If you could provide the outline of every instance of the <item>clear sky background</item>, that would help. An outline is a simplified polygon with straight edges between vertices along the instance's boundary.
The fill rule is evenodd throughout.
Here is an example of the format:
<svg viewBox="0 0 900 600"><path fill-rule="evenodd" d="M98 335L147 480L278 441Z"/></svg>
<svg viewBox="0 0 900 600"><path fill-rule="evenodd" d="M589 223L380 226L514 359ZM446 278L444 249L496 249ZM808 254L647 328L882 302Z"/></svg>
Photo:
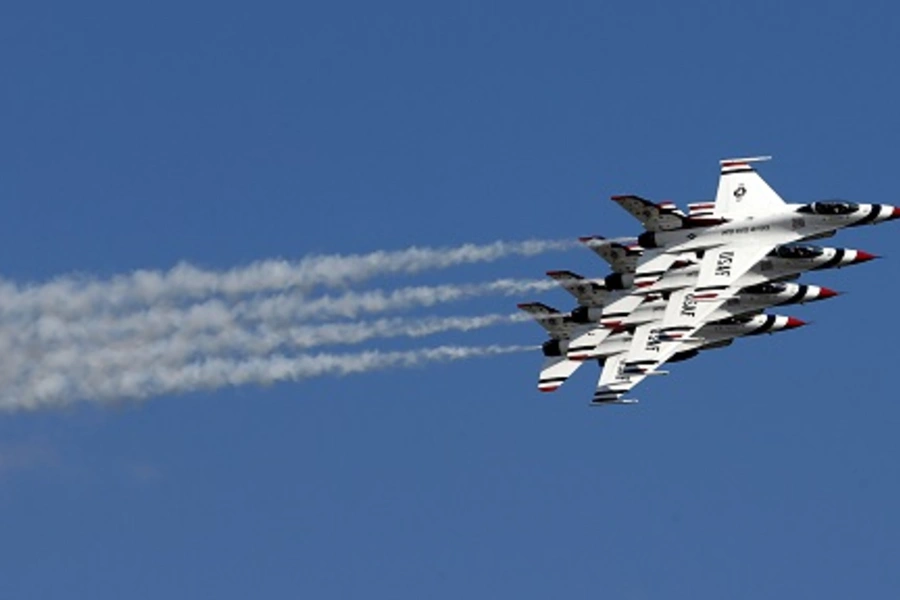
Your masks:
<svg viewBox="0 0 900 600"><path fill-rule="evenodd" d="M167 269L181 260L222 270L261 259L511 240L637 234L638 224L607 199L624 192L684 203L714 196L719 158L764 153L776 156L761 173L789 201L837 198L897 204L899 9L892 2L517 2L141 3L5 2L0 10L0 274L22 285L76 272L108 277L140 268ZM780 311L816 322L810 328L749 340L678 366L636 389L639 406L588 408L595 373L579 373L555 395L536 392L537 352L345 377L243 387L0 416L0 598L626 598L893 597L900 586L900 490L896 361L900 229L888 224L846 232L828 243L884 254L888 259L805 279L849 292L836 300ZM555 267L601 276L606 265L580 249L412 276L375 279L362 289L538 276ZM459 344L531 344L544 340L539 327L525 323L417 340L374 341L349 350ZM516 301L535 299L569 309L570 298L554 291L520 298L488 297L410 313L474 315L512 310Z"/></svg>

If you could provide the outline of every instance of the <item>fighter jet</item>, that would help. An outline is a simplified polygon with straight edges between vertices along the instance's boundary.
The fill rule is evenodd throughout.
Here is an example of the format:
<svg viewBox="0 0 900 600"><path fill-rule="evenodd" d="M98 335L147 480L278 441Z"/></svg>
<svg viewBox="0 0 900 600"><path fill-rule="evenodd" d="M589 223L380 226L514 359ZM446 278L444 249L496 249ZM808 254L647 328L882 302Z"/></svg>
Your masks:
<svg viewBox="0 0 900 600"><path fill-rule="evenodd" d="M809 271L839 268L864 263L878 257L865 251L847 248L821 248L809 245L789 245L777 247L735 283L741 289L748 289L767 282L792 280ZM652 297L662 294L670 297L672 292L695 285L699 274L699 263L684 258L679 260L681 267L672 269L647 286L629 288L631 294ZM663 314L655 314L653 319L643 320L646 315L642 314L629 321L630 314L611 314L595 307L579 308L570 314L573 321L580 324L596 323L605 327L618 327L624 322L630 325L660 320ZM571 340L567 347L568 358L575 360L584 360L592 357L594 348L604 339L607 333L597 328L587 328Z"/></svg>
<svg viewBox="0 0 900 600"><path fill-rule="evenodd" d="M592 359L604 360L610 356L627 352L631 346L633 334L639 324L653 322L663 317L668 301L664 295L644 297L644 301L596 346L576 359L569 358L568 351L572 339L587 327L597 326L583 320L587 307L581 306L566 314L539 302L526 303L518 305L520 309L530 314L550 335L550 339L543 344L542 350L545 360L540 372L538 389L545 392L554 391L569 379L585 360ZM791 283L764 283L744 289L709 316L709 321L722 322L737 318L752 317L771 307L805 303L835 297L839 293L824 287ZM701 343L685 349L681 354L693 352L717 341L701 335L693 341Z"/></svg>
<svg viewBox="0 0 900 600"><path fill-rule="evenodd" d="M757 284L773 278L761 268L764 262L802 251L789 244L805 240L829 237L842 228L882 222L900 217L900 209L885 204L859 204L843 201L791 204L784 202L758 174L752 165L768 157L722 161L718 192L711 208L706 202L693 206L688 216L666 205L657 205L635 196L620 196L612 198L641 221L646 231L638 237L639 246L655 251L654 262L667 255L681 256L694 251L700 260L699 270L693 283L673 287L662 319L636 327L629 352L619 355L619 363L612 370L608 364L600 376L594 402L614 401L684 348L685 341L694 340L694 335L724 303L735 297L754 280L753 269L759 265ZM663 286L667 276L662 276L659 281L640 292L651 293ZM569 344L569 358L580 349L580 343ZM835 253L835 265L844 260ZM645 267L638 260L637 271ZM857 255L864 260L872 255ZM811 255L824 255L812 250Z"/></svg>
<svg viewBox="0 0 900 600"><path fill-rule="evenodd" d="M805 325L804 321L796 318L753 311L712 321L700 329L696 337L682 339L683 346L680 351L669 358L667 362L678 362L694 358L702 351L724 347L731 344L735 338L789 330ZM539 324L549 332L551 338L543 343L542 350L545 360L540 373L538 389L544 392L556 391L585 362L566 359L565 352L571 333L572 325L563 313L541 303L526 303L518 306L523 310L531 314ZM652 374L666 374L659 370L651 372L641 364L625 360L633 339L633 328L625 328L607 337L592 356L602 366L605 373L615 373L617 377L646 376ZM622 398L618 391L599 397L595 395L594 403L606 403L629 404L637 401ZM825 288L816 288L825 292L812 299L825 299L835 295Z"/></svg>
<svg viewBox="0 0 900 600"><path fill-rule="evenodd" d="M668 358L666 362L678 362L696 357L700 352L729 346L735 338L789 330L803 326L807 323L794 317L766 314L754 314L734 317L708 323L699 329L698 336L682 340L682 349ZM609 404L636 404L638 400L622 396L634 386L627 384L628 380L635 377L643 378L650 375L664 375L669 373L657 369L658 364L627 359L628 350L608 356L604 361L601 382L607 373L612 384L595 392L591 405L597 406ZM615 382L627 382L620 385Z"/></svg>

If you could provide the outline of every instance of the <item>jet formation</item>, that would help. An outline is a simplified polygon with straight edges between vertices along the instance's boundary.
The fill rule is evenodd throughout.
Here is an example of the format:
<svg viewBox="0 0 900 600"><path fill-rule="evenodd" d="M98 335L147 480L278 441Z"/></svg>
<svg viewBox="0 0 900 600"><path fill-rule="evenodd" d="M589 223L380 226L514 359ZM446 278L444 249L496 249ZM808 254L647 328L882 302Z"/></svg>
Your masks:
<svg viewBox="0 0 900 600"><path fill-rule="evenodd" d="M587 278L570 271L551 271L546 273L575 298L579 306L565 313L539 302L518 304L520 309L530 314L550 335L541 347L544 357L538 384L539 391L554 392L585 362L596 361L603 367L591 402L595 406L636 403L625 396L646 377L667 374L662 365L693 358L704 351L726 347L739 338L788 331L806 324L799 319L766 311L779 307L829 299L838 294L831 289L796 282L805 272L857 265L877 257L861 250L808 244L812 240L829 238L842 228L877 224L900 217L900 207L827 200L798 205L785 202L759 175L754 165L771 157L720 160L720 176L714 202L689 203L687 214L671 202L655 203L635 195L615 196L611 199L637 219L645 230L635 238L606 239L594 235L579 240L609 264L613 272L602 278Z"/></svg>

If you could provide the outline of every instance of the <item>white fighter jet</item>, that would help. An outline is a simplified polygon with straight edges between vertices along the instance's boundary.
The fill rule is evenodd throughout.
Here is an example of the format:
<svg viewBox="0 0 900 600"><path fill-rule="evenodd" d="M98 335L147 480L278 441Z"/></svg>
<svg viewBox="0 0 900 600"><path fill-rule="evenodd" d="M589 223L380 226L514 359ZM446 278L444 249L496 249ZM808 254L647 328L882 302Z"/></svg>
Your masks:
<svg viewBox="0 0 900 600"><path fill-rule="evenodd" d="M779 257L779 248L799 241L829 237L842 228L882 222L900 217L900 208L883 204L859 204L843 201L815 202L807 204L787 204L757 173L752 164L768 157L722 161L720 178L715 203L694 204L687 216L668 205L658 205L634 196L620 196L613 199L642 222L647 230L637 238L640 246L654 251L653 262L666 255L679 256L692 252L701 260L695 282L676 287L670 294L662 319L637 326L629 350L608 360L598 383L593 402L598 403L616 402L645 377L656 373L659 366L684 349L686 343L695 343L696 333L725 302L736 297L752 278L744 277L764 261ZM640 293L651 293L666 280L667 275ZM771 276L760 268L759 283L767 281ZM638 260L637 271L645 267Z"/></svg>
<svg viewBox="0 0 900 600"><path fill-rule="evenodd" d="M595 324L582 322L581 318L590 308L581 305L570 313L563 313L542 303L537 302L518 304L520 309L530 314L549 334L551 339L543 343L542 350L545 360L540 372L538 389L545 392L556 391L588 358L603 360L611 356L627 352L631 346L633 334L638 324L653 322L663 317L668 301L664 295L648 297L594 348L577 360L569 358L567 354L572 339L587 327L596 328ZM775 282L760 284L744 289L708 317L711 322L726 322L738 318L750 319L771 307L805 303L835 297L838 293L828 288L811 285ZM682 355L703 349L719 341L702 334L696 339L694 344L680 351ZM784 326L778 329L791 328L789 321L784 321ZM758 324L762 328L767 323L763 321Z"/></svg>
<svg viewBox="0 0 900 600"><path fill-rule="evenodd" d="M775 281L782 282L795 279L805 272L837 268L864 263L878 257L865 251L847 248L824 248L808 245L788 245L777 247L735 283L743 291L765 283ZM583 329L567 344L567 357L573 360L585 360L593 357L597 346L608 334L603 328L616 328L623 324L634 325L644 322L659 321L663 315L655 314L652 319L647 319L645 314L638 310L639 304L631 314L610 314L595 306L582 306L572 311L571 320L577 324L595 323L601 327ZM683 267L668 271L665 276L646 285L630 288L631 293L647 298L662 295L670 296L672 292L697 284L700 264L684 259L679 261Z"/></svg>
<svg viewBox="0 0 900 600"><path fill-rule="evenodd" d="M756 311L734 314L727 310L713 316L732 315L727 317L712 320L700 329L697 337L683 340L683 346L681 350L669 358L669 362L677 362L693 358L701 351L724 347L731 344L735 338L794 329L806 323L793 317L766 314ZM571 335L571 323L564 314L542 303L527 303L518 306L534 316L536 321L548 331L550 338L541 346L545 361L540 373L538 389L545 392L556 391L585 362L569 360L564 354ZM592 357L604 366L604 371L611 369L623 376L638 372L639 366L622 362L632 343L634 328L625 328L608 336L598 348ZM806 290L807 300L817 300L832 297L837 294L825 288L805 286L813 289ZM635 402L617 397L606 401L623 404Z"/></svg>

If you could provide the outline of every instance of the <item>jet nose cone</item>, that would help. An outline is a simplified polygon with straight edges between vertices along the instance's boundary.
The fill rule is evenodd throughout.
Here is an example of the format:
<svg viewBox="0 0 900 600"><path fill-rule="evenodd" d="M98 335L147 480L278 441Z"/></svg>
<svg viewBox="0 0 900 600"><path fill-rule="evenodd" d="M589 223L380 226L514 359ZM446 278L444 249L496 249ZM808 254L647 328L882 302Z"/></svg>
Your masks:
<svg viewBox="0 0 900 600"><path fill-rule="evenodd" d="M900 215L900 207L894 207L893 206L891 216L887 219L890 220L897 219Z"/></svg>
<svg viewBox="0 0 900 600"><path fill-rule="evenodd" d="M785 326L785 329L792 329L804 326L808 323L800 319L793 317L789 317Z"/></svg>
<svg viewBox="0 0 900 600"><path fill-rule="evenodd" d="M818 297L820 299L826 299L834 297L840 293L830 288L825 287L821 287Z"/></svg>
<svg viewBox="0 0 900 600"><path fill-rule="evenodd" d="M879 256L861 250L857 250L855 259L851 262L855 263L853 264L865 262L875 259L879 258Z"/></svg>

